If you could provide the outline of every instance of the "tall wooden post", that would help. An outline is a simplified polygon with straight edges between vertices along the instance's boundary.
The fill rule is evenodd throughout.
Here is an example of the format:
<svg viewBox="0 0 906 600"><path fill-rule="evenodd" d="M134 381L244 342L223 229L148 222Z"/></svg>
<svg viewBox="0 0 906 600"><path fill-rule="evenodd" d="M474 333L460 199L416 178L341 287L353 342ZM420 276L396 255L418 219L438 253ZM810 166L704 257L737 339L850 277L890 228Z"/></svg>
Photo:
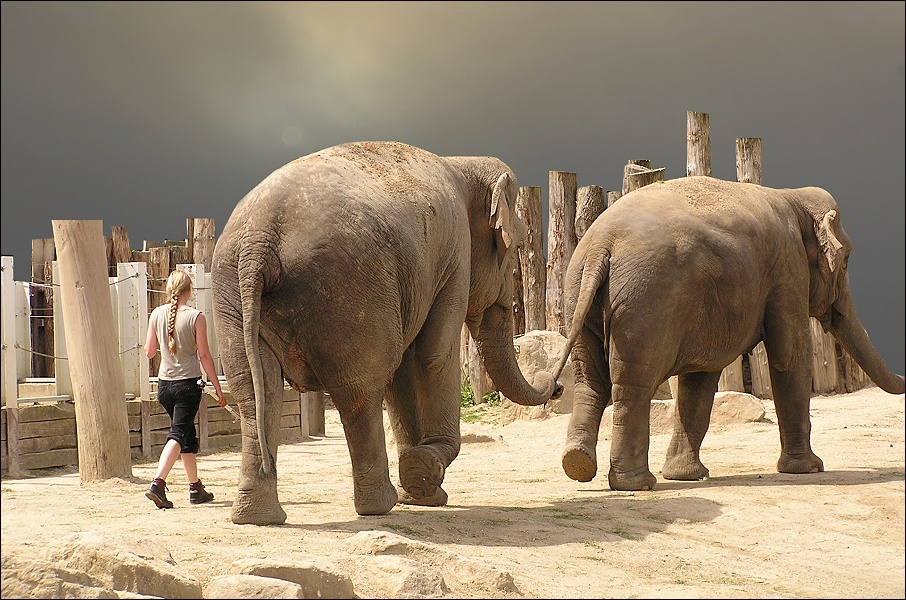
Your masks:
<svg viewBox="0 0 906 600"><path fill-rule="evenodd" d="M736 138L736 165L737 181L744 183L762 184L762 144L760 138ZM758 397L768 399L772 398L772 393L769 372L767 353L763 342L759 342L749 355L744 357L743 370L747 362L751 380L751 393Z"/></svg>
<svg viewBox="0 0 906 600"><path fill-rule="evenodd" d="M52 304L52 294L49 287L45 265L53 260L55 251L52 238L32 239L32 250L31 281L34 285L30 287L30 302L32 318L30 326L31 334L31 343L34 353L31 358L32 364L32 376L37 377L53 377L53 371L53 340L52 336L53 322L50 312Z"/></svg>
<svg viewBox="0 0 906 600"><path fill-rule="evenodd" d="M712 169L709 114L687 111L687 159L686 176L712 176Z"/></svg>
<svg viewBox="0 0 906 600"><path fill-rule="evenodd" d="M543 251L542 214L542 199L541 188L536 186L524 186L519 189L516 205L517 214L525 223L528 229L528 235L518 250L520 268L523 279L522 286L524 297L525 331L546 330L546 262Z"/></svg>
<svg viewBox="0 0 906 600"><path fill-rule="evenodd" d="M78 438L79 471L82 483L118 477L131 478L131 457L123 375L118 353L118 337L114 320L107 273L105 245L101 221L56 221L52 222L59 265L61 302L67 325L67 346L72 380Z"/></svg>
<svg viewBox="0 0 906 600"><path fill-rule="evenodd" d="M215 233L215 224L213 218L196 218L191 220L191 225L187 225L187 235L188 233L187 246L190 248L187 260L196 264L203 264L206 272L211 272L212 268L212 261L216 238Z"/></svg>
<svg viewBox="0 0 906 600"><path fill-rule="evenodd" d="M591 185L578 188L577 193L577 200L575 224L575 230L577 239L581 239L584 235L587 229L606 208L603 190L601 186Z"/></svg>
<svg viewBox="0 0 906 600"><path fill-rule="evenodd" d="M575 231L576 191L576 173L549 171L549 212L546 311L547 330L555 331L566 337L569 325L565 319L563 290L567 266L577 243Z"/></svg>

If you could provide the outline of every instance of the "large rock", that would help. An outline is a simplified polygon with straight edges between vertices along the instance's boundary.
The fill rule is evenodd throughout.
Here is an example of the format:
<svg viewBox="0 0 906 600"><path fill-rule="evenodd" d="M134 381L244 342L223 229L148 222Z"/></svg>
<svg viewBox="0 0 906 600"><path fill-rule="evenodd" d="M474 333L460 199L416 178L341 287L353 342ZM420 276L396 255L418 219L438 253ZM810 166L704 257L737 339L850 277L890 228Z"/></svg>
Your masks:
<svg viewBox="0 0 906 600"><path fill-rule="evenodd" d="M306 598L300 585L286 580L243 574L214 576L205 587L205 599L299 599Z"/></svg>
<svg viewBox="0 0 906 600"><path fill-rule="evenodd" d="M566 338L557 332L542 330L534 330L514 339L517 355L517 361L524 376L530 380L539 371L552 372L566 343ZM553 414L568 414L572 412L572 406L574 390L574 373L571 358L568 358L565 366L558 380L563 386L564 390L560 398L550 401L543 406L531 407L519 406L502 395L502 408L501 423L504 425L516 420L542 420Z"/></svg>
<svg viewBox="0 0 906 600"><path fill-rule="evenodd" d="M115 591L105 589L101 581L87 573L55 565L45 560L24 557L4 549L2 557L2 585L0 585L0 598L11 598L59 599L68 598L119 598Z"/></svg>
<svg viewBox="0 0 906 600"><path fill-rule="evenodd" d="M231 571L238 574L253 575L284 580L295 583L301 586L305 598L354 598L354 584L349 576L341 572L332 564L325 561L309 560L292 563L250 558L236 560L232 565Z"/></svg>
<svg viewBox="0 0 906 600"><path fill-rule="evenodd" d="M740 392L716 392L710 420L711 427L720 427L762 421L766 414L764 406L761 400L755 396ZM674 421L675 399L667 400L652 400L650 416L650 435L672 433ZM605 410L601 421L602 434L608 438L612 428L612 422L613 405L609 405Z"/></svg>
<svg viewBox="0 0 906 600"><path fill-rule="evenodd" d="M164 598L201 598L202 587L199 581L180 570L167 549L151 538L143 539L133 539L117 535L105 535L95 532L82 532L65 536L47 547L46 558L60 568L80 572L90 576L106 589Z"/></svg>

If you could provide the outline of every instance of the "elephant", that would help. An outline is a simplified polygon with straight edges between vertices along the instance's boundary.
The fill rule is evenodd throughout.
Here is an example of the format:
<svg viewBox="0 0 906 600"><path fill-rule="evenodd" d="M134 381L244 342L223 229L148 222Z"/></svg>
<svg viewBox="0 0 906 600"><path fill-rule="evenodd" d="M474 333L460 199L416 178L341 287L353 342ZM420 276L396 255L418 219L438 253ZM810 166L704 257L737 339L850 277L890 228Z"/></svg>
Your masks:
<svg viewBox="0 0 906 600"><path fill-rule="evenodd" d="M613 402L613 421L608 480L611 490L652 490L657 482L648 465L650 400L661 383L676 375L677 386L673 430L661 475L668 480L695 481L710 478L700 455L722 369L764 341L782 448L776 471L797 474L824 471L823 461L811 450L810 398L812 377L810 317L816 317L879 387L892 394L904 394L904 378L890 371L871 342L856 313L848 281L847 263L854 244L841 226L840 209L831 194L818 187L779 189L703 176L690 176L644 186L626 195L599 216L578 243L569 262L564 283L565 313L570 325L566 343L552 374L557 378L571 353L575 376L574 405L561 458L563 471L574 481L590 482L597 473L596 445L604 408Z"/></svg>
<svg viewBox="0 0 906 600"><path fill-rule="evenodd" d="M460 452L461 371L459 364L461 331L466 324L489 375L504 394L514 402L539 404L562 393L562 387L546 372L525 379L518 366L513 345L513 260L528 230L514 210L518 189L515 173L498 157L440 156L400 142L356 142L336 145L294 160L272 172L237 204L214 248L212 263L213 311L224 374L241 411L242 445L238 492L230 513L233 524L281 525L287 519L277 494L276 460L284 381L297 391L327 391L339 414L351 459L354 506L359 515L384 515L399 503L442 507L448 500L442 485L446 469ZM391 484L383 421L385 407L397 443L400 489Z"/></svg>

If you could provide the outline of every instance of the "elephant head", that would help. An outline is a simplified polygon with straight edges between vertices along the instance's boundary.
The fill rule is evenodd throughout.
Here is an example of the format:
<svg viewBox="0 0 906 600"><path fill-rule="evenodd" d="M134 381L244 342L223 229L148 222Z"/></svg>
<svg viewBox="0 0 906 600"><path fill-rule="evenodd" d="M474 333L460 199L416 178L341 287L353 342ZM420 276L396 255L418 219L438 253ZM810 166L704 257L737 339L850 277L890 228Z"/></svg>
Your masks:
<svg viewBox="0 0 906 600"><path fill-rule="evenodd" d="M809 306L810 315L820 322L825 331L832 334L872 380L885 391L894 394L904 394L904 378L891 372L870 340L856 313L848 278L848 259L853 247L853 243L842 227L837 204L828 192L819 188L807 188L801 191L805 215L802 226L803 236L810 266L810 283Z"/></svg>
<svg viewBox="0 0 906 600"><path fill-rule="evenodd" d="M472 196L469 219L471 230L471 266L470 289L466 322L490 378L506 397L517 404L528 406L540 405L562 394L563 389L549 372L537 372L529 382L521 372L516 359L514 344L513 305L513 274L518 247L527 236L527 228L515 209L518 187L516 177L502 162L486 157L448 157L467 177L488 183L484 185L472 185L473 189L484 191Z"/></svg>

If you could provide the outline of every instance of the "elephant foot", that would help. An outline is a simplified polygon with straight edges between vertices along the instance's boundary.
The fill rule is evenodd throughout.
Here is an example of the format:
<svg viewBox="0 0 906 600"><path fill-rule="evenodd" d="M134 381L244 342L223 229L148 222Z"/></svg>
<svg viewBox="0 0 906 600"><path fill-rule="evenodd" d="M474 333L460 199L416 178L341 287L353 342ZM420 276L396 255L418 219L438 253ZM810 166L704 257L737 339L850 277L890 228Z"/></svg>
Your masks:
<svg viewBox="0 0 906 600"><path fill-rule="evenodd" d="M276 496L276 491L266 494L252 490L248 491L239 490L237 497L233 504L231 514L231 521L235 524L270 525L281 525L285 523L287 516Z"/></svg>
<svg viewBox="0 0 906 600"><path fill-rule="evenodd" d="M824 471L823 461L816 455L810 451L795 455L789 454L782 452L777 464L777 471L783 473L798 474L815 473Z"/></svg>
<svg viewBox="0 0 906 600"><path fill-rule="evenodd" d="M439 485L435 492L431 497L421 498L416 498L401 488L397 490L399 498L398 503L403 504L419 506L432 506L437 507L446 505L448 500L448 495Z"/></svg>
<svg viewBox="0 0 906 600"><path fill-rule="evenodd" d="M612 490L619 491L630 491L653 490L656 484L656 478L647 468L642 472L638 474L626 473L619 473L611 467L608 477L609 486Z"/></svg>
<svg viewBox="0 0 906 600"><path fill-rule="evenodd" d="M364 492L357 485L354 490L354 502L356 513L363 516L380 515L389 513L398 502L398 495L396 489L388 479L378 489L368 492Z"/></svg>
<svg viewBox="0 0 906 600"><path fill-rule="evenodd" d="M399 455L399 465L400 483L406 492L416 499L424 499L434 496L445 475L445 466L438 455L437 451L429 445L421 445L408 448Z"/></svg>
<svg viewBox="0 0 906 600"><path fill-rule="evenodd" d="M597 470L596 457L594 452L589 452L584 446L572 446L565 449L562 455L562 467L565 473L572 479L581 482L589 482L595 477Z"/></svg>
<svg viewBox="0 0 906 600"><path fill-rule="evenodd" d="M667 458L661 473L664 478L669 480L692 481L701 481L709 479L710 475L709 470L696 458L689 456Z"/></svg>

